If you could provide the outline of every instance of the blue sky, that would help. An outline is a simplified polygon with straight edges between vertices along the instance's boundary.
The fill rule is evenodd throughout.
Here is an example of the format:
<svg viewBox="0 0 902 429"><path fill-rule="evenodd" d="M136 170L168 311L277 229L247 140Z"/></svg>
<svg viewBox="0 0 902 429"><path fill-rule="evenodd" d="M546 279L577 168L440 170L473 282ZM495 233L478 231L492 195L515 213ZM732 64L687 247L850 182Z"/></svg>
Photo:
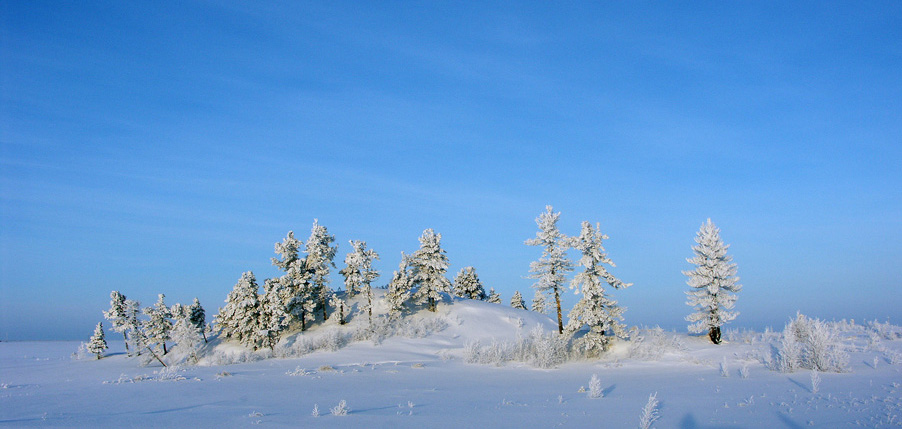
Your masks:
<svg viewBox="0 0 902 429"><path fill-rule="evenodd" d="M351 238L364 240L381 255L382 285L426 227L440 232L452 266L448 277L470 264L507 302L515 289L531 298L528 265L541 251L523 244L536 230L534 219L549 203L562 213L561 230L577 235L581 221L600 222L616 275L635 286L615 293L629 324L685 329L685 276L695 233L708 216L721 228L745 287L738 298L736 327L779 327L798 310L817 317L891 320L898 324L902 298L902 94L902 3L749 2L682 5L638 2L537 3L291 2L257 5L204 2L67 2L5 1L0 12L0 340L88 338L115 288L149 306L162 291L170 304L199 297L211 317L244 270L253 270L260 279L279 275L269 262L274 246L290 229L305 239L315 217L337 237L339 269Z"/></svg>

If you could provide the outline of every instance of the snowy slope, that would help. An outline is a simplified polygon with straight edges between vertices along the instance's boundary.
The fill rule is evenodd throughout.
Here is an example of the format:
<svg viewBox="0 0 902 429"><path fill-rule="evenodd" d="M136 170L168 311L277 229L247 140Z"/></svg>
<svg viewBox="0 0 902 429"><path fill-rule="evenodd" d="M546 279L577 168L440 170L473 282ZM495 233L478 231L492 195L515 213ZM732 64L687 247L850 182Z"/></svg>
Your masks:
<svg viewBox="0 0 902 429"><path fill-rule="evenodd" d="M124 357L122 343L113 343L109 358L72 360L75 343L0 343L0 427L243 427L260 425L274 427L574 427L635 427L649 394L658 392L660 418L655 427L799 427L900 426L902 401L902 339L873 340L864 326L851 325L845 333L850 349L850 372L821 374L818 391L813 391L810 370L786 374L768 369L766 359L779 336L772 333L726 333L724 345L714 346L706 338L645 329L632 342L621 342L601 360L566 363L552 369L539 369L522 362L506 362L498 366L465 363L467 346L472 343L513 342L538 326L552 333L557 326L546 316L489 303L457 300L443 302L436 313L420 312L409 317L414 335L386 338L377 344L371 340L351 341L336 351L316 349L298 357L262 359L240 364L218 365L208 357L200 365L163 369L158 366L141 367L137 360ZM341 326L331 322L286 340L286 344L328 337L333 332L351 332L367 322L360 314L349 325ZM595 399L580 391L594 373L601 379L603 397ZM345 399L351 411L347 416L330 415L330 409ZM210 346L224 354L242 352L233 345ZM311 415L316 404L321 416Z"/></svg>

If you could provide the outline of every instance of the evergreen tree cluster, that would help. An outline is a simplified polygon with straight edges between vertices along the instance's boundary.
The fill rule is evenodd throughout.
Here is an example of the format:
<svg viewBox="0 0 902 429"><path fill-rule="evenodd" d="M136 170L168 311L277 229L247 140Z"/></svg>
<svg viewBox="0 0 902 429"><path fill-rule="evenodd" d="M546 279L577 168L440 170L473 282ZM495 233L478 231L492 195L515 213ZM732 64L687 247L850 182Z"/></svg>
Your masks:
<svg viewBox="0 0 902 429"><path fill-rule="evenodd" d="M536 280L534 287L536 291L532 306L533 311L546 312L546 296L552 299L557 318L559 333L573 337L585 327L589 330L575 340L575 345L581 348L589 355L595 355L607 349L610 341L608 333L621 337L626 335L625 325L621 324L623 310L609 295L604 285L617 289L629 287L631 283L625 283L608 272L604 265L615 267L613 261L606 255L603 242L608 236L602 233L598 224L594 226L586 221L582 222L580 235L573 237L563 234L557 226L561 212L554 212L551 205L536 220L539 230L535 237L526 241L527 245L542 247L543 253L540 259L531 263L529 277ZM581 256L577 264L583 269L574 276L568 286L582 296L569 313L566 330L563 321L561 303L561 294L566 283L568 273L574 270L574 265L566 253L571 249L579 251Z"/></svg>
<svg viewBox="0 0 902 429"><path fill-rule="evenodd" d="M125 341L126 350L129 356L136 356L147 352L162 363L160 356L169 353L167 342L174 343L183 349L193 353L206 343L206 333L209 329L206 323L204 310L197 298L188 306L177 304L171 307L166 307L164 294L159 294L157 302L152 306L141 309L139 301L128 299L118 291L111 291L110 309L103 312L104 318L110 321L113 331L121 333ZM98 324L89 344L89 350L100 358L106 343L101 324ZM145 314L146 319L139 319L139 313Z"/></svg>
<svg viewBox="0 0 902 429"><path fill-rule="evenodd" d="M333 244L336 238L315 220L306 243L296 239L292 230L281 242L275 244L276 257L272 257L272 263L284 273L281 277L264 280L262 293L253 272L245 272L226 299L226 304L214 318L216 329L223 338L233 340L256 350L265 347L273 349L286 332L293 329L307 330L310 323L327 321L330 316L330 310L337 313L339 325L345 323L350 311L345 298L360 294L368 298L363 306L372 321L372 311L373 301L372 284L380 275L373 267L373 261L380 257L374 250L366 248L366 243L362 241L350 241L352 250L345 258L346 267L339 271L345 278L346 293L333 290L329 284L329 278L338 246Z"/></svg>

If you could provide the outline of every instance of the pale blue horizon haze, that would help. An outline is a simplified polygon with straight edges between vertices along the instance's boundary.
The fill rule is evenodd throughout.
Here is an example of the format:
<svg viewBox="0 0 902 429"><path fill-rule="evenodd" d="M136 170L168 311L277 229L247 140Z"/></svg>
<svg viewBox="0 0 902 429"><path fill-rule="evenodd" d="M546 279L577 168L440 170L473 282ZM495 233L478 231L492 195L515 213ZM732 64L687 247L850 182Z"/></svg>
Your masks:
<svg viewBox="0 0 902 429"><path fill-rule="evenodd" d="M515 290L532 299L528 267L542 252L523 243L536 234L535 218L550 204L561 213L561 231L575 236L583 219L600 224L615 275L634 286L614 292L629 326L656 325L685 332L687 259L700 225L709 217L721 230L744 286L737 299L738 318L726 328L779 328L798 311L821 318L902 322L902 263L902 2L708 2L683 5L661 2L276 2L268 4L219 2L53 2L12 0L0 4L0 340L88 339L115 289L147 306L165 292L168 305L199 298L211 319L243 271L253 270L259 282L279 274L270 262L274 245L290 230L305 240L316 218L340 244L331 286L337 288L349 240L364 240L381 255L379 286L387 283L403 252L414 252L423 229L439 231L450 262L449 279L465 266L474 265L486 288L495 287L507 305ZM577 299L568 291L565 312Z"/></svg>

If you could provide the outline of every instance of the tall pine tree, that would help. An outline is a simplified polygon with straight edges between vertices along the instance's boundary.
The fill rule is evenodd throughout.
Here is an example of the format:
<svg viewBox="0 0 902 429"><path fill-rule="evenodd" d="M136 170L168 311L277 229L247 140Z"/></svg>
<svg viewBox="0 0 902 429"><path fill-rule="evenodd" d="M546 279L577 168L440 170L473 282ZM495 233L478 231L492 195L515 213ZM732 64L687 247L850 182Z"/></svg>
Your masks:
<svg viewBox="0 0 902 429"><path fill-rule="evenodd" d="M207 342L206 333L206 322L205 311L199 302L198 298L195 297L193 303L188 308L188 314L189 320L201 333L205 344Z"/></svg>
<svg viewBox="0 0 902 429"><path fill-rule="evenodd" d="M366 249L366 242L357 240L350 240L352 251L346 255L345 261L346 267L339 272L345 277L345 285L349 298L359 293L363 294L367 300L363 307L368 312L370 323L372 323L372 306L373 296L371 283L379 277L379 272L373 269L373 261L380 258L377 252L371 249Z"/></svg>
<svg viewBox="0 0 902 429"><path fill-rule="evenodd" d="M127 333L129 327L129 323L126 311L126 297L117 291L111 291L110 298L111 298L109 310L103 312L105 318L111 322L113 331L116 332L122 333L125 343L127 353L130 354L129 347L129 343Z"/></svg>
<svg viewBox="0 0 902 429"><path fill-rule="evenodd" d="M577 293L582 292L582 297L569 313L566 331L572 335L584 326L588 325L589 331L577 341L577 345L582 348L591 356L596 356L608 348L609 342L605 333L610 332L619 337L625 336L625 326L621 323L624 309L608 296L604 283L616 289L630 287L631 283L624 283L608 272L604 265L615 267L615 263L606 255L602 240L610 238L601 232L598 223L594 228L589 222L583 221L580 236L572 240L572 247L580 251L582 255L579 264L584 270L578 273L570 283Z"/></svg>
<svg viewBox="0 0 902 429"><path fill-rule="evenodd" d="M302 242L294 237L293 231L289 231L285 239L280 243L275 243L275 253L280 256L272 259L272 263L286 273L278 279L280 287L279 293L283 300L284 311L290 315L290 322L300 323L302 331L306 329L307 322L315 320L314 312L318 302L312 282L312 272L307 269L306 259L299 256L299 250L303 246Z"/></svg>
<svg viewBox="0 0 902 429"><path fill-rule="evenodd" d="M216 327L224 338L235 340L244 345L257 349L259 344L260 316L260 303L258 293L258 286L253 272L249 271L244 273L226 299L226 306L219 309L219 313L214 317Z"/></svg>
<svg viewBox="0 0 902 429"><path fill-rule="evenodd" d="M427 303L429 311L436 312L436 302L441 300L441 293L451 293L451 283L445 276L449 264L445 252L441 247L441 234L437 234L431 229L426 229L419 239L421 246L411 257L411 266L413 274L413 280L416 286L416 290L412 296L418 304Z"/></svg>
<svg viewBox="0 0 902 429"><path fill-rule="evenodd" d="M730 311L734 307L736 299L735 293L740 291L742 287L738 282L737 267L727 252L729 245L725 245L720 236L720 231L709 219L701 227L695 238L697 245L692 247L695 256L686 260L697 267L694 270L682 272L689 277L687 284L692 288L688 293L687 305L694 307L695 312L685 318L691 323L688 328L690 332L699 333L708 330L709 337L714 344L721 343L721 326L735 319L739 313Z"/></svg>
<svg viewBox="0 0 902 429"><path fill-rule="evenodd" d="M149 341L162 347L164 356L167 352L166 341L170 340L170 332L172 328L172 321L170 320L172 316L170 308L164 303L165 294L159 294L157 303L152 306L144 309L144 313L149 318L144 327L146 335Z"/></svg>
<svg viewBox="0 0 902 429"><path fill-rule="evenodd" d="M538 290L553 297L556 308L559 333L563 333L563 325L560 294L566 279L566 274L574 268L571 260L565 255L568 248L569 239L558 230L557 223L560 216L560 212L554 214L552 205L548 205L545 212L535 220L539 228L536 237L526 241L526 245L543 246L543 253L540 259L531 263L530 268L531 273L529 277L537 280L533 287Z"/></svg>
<svg viewBox="0 0 902 429"><path fill-rule="evenodd" d="M394 272L391 280L388 285L388 289L384 297L385 302L389 308L389 316L396 317L402 315L406 308L406 303L411 297L413 285L413 277L410 266L410 257L402 252L401 259L398 269Z"/></svg>
<svg viewBox="0 0 902 429"><path fill-rule="evenodd" d="M327 304L332 294L332 290L329 286L329 276L331 269L336 266L333 261L337 250L337 245L331 246L335 239L333 235L328 234L326 227L318 224L318 220L314 218L314 223L311 230L311 234L306 244L306 268L311 274L311 281L315 296L319 300L318 305L322 311L323 320L328 320Z"/></svg>

